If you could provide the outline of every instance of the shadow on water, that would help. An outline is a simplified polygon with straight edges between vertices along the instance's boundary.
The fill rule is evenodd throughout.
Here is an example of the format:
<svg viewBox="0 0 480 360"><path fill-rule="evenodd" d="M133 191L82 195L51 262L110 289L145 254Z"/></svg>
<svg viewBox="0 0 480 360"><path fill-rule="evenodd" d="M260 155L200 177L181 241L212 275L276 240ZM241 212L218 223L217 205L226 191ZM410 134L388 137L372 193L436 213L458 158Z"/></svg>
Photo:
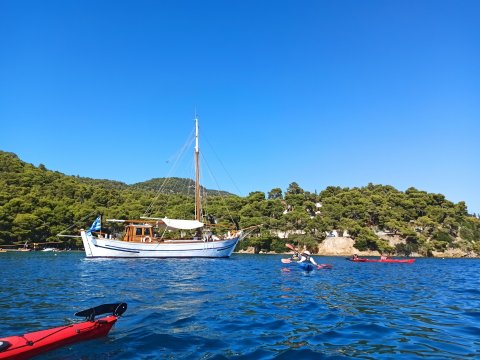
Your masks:
<svg viewBox="0 0 480 360"><path fill-rule="evenodd" d="M413 264L352 263L338 257L318 258L320 262L334 264L333 270L318 270L308 273L280 262L281 256L267 255L235 255L230 259L136 259L85 259L82 253L36 253L20 254L0 254L2 296L0 300L0 335L8 336L64 324L74 320L73 312L103 303L125 301L129 304L128 310L115 326L108 337L61 349L39 358L48 359L267 359L275 359L420 358L458 359L480 357L480 314L479 280L480 260L419 259ZM282 271L287 265L290 271Z"/></svg>

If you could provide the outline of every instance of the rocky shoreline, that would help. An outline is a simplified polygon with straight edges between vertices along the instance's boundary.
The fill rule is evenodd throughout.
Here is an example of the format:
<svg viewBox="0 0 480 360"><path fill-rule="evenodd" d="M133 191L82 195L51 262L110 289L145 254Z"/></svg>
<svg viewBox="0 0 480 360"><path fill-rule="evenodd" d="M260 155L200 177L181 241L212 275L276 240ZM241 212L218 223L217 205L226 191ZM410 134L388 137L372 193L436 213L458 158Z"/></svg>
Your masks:
<svg viewBox="0 0 480 360"><path fill-rule="evenodd" d="M327 256L351 256L354 254L361 256L380 256L381 254L377 251L360 251L354 247L354 240L349 237L331 237L326 239L319 244L318 252L314 255ZM438 258L479 258L476 254L463 251L460 249L450 249L445 252L433 252L433 257ZM399 239L393 238L387 239L392 246L399 242ZM254 248L252 247L245 250L240 251L237 253L254 253ZM424 257L423 255L416 253L412 253L409 257ZM284 253L292 253L287 251ZM274 251L269 253L274 254Z"/></svg>

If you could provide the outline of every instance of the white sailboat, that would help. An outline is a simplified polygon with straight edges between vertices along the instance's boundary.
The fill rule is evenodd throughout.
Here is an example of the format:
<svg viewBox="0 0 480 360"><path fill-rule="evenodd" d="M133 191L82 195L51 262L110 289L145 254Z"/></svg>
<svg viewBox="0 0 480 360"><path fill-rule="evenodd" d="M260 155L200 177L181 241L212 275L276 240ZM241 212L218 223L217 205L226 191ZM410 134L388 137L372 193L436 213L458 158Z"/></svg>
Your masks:
<svg viewBox="0 0 480 360"><path fill-rule="evenodd" d="M101 232L101 217L97 218L89 230L81 230L81 236L87 258L102 257L111 258L115 257L132 258L189 258L193 257L222 258L230 257L238 242L247 235L248 231L242 230L235 230L229 231L222 235L215 235L211 232L206 230L202 218L199 178L199 157L198 119L195 118L195 220L159 218L148 217L137 220L119 220L111 219L106 221L125 223L124 235L120 238L114 238ZM164 235L166 231L192 231L196 234L188 238L168 239L158 235L155 230L161 230Z"/></svg>

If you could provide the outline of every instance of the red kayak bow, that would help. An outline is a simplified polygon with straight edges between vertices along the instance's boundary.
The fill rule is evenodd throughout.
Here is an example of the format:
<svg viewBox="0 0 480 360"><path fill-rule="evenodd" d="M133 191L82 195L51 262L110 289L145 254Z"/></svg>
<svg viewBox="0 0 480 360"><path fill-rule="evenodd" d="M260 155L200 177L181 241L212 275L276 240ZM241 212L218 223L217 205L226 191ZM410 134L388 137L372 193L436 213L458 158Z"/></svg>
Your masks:
<svg viewBox="0 0 480 360"><path fill-rule="evenodd" d="M78 342L106 336L119 317L127 310L127 303L119 303L115 304L106 304L82 311L75 314L77 316L87 317L87 321L29 333L23 335L0 338L0 359L28 359L32 357L60 347ZM112 315L95 320L95 316L111 312Z"/></svg>

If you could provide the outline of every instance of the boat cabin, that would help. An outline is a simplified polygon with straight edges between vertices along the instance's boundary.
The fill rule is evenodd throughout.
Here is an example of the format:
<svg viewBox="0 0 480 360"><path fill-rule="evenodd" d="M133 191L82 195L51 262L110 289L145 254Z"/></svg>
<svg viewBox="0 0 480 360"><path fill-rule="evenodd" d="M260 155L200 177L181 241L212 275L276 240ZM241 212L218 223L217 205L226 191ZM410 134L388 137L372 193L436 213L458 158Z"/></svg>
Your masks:
<svg viewBox="0 0 480 360"><path fill-rule="evenodd" d="M146 242L148 243L153 241L154 237L152 225L146 224L130 224L125 226L125 231L123 241L132 242Z"/></svg>

